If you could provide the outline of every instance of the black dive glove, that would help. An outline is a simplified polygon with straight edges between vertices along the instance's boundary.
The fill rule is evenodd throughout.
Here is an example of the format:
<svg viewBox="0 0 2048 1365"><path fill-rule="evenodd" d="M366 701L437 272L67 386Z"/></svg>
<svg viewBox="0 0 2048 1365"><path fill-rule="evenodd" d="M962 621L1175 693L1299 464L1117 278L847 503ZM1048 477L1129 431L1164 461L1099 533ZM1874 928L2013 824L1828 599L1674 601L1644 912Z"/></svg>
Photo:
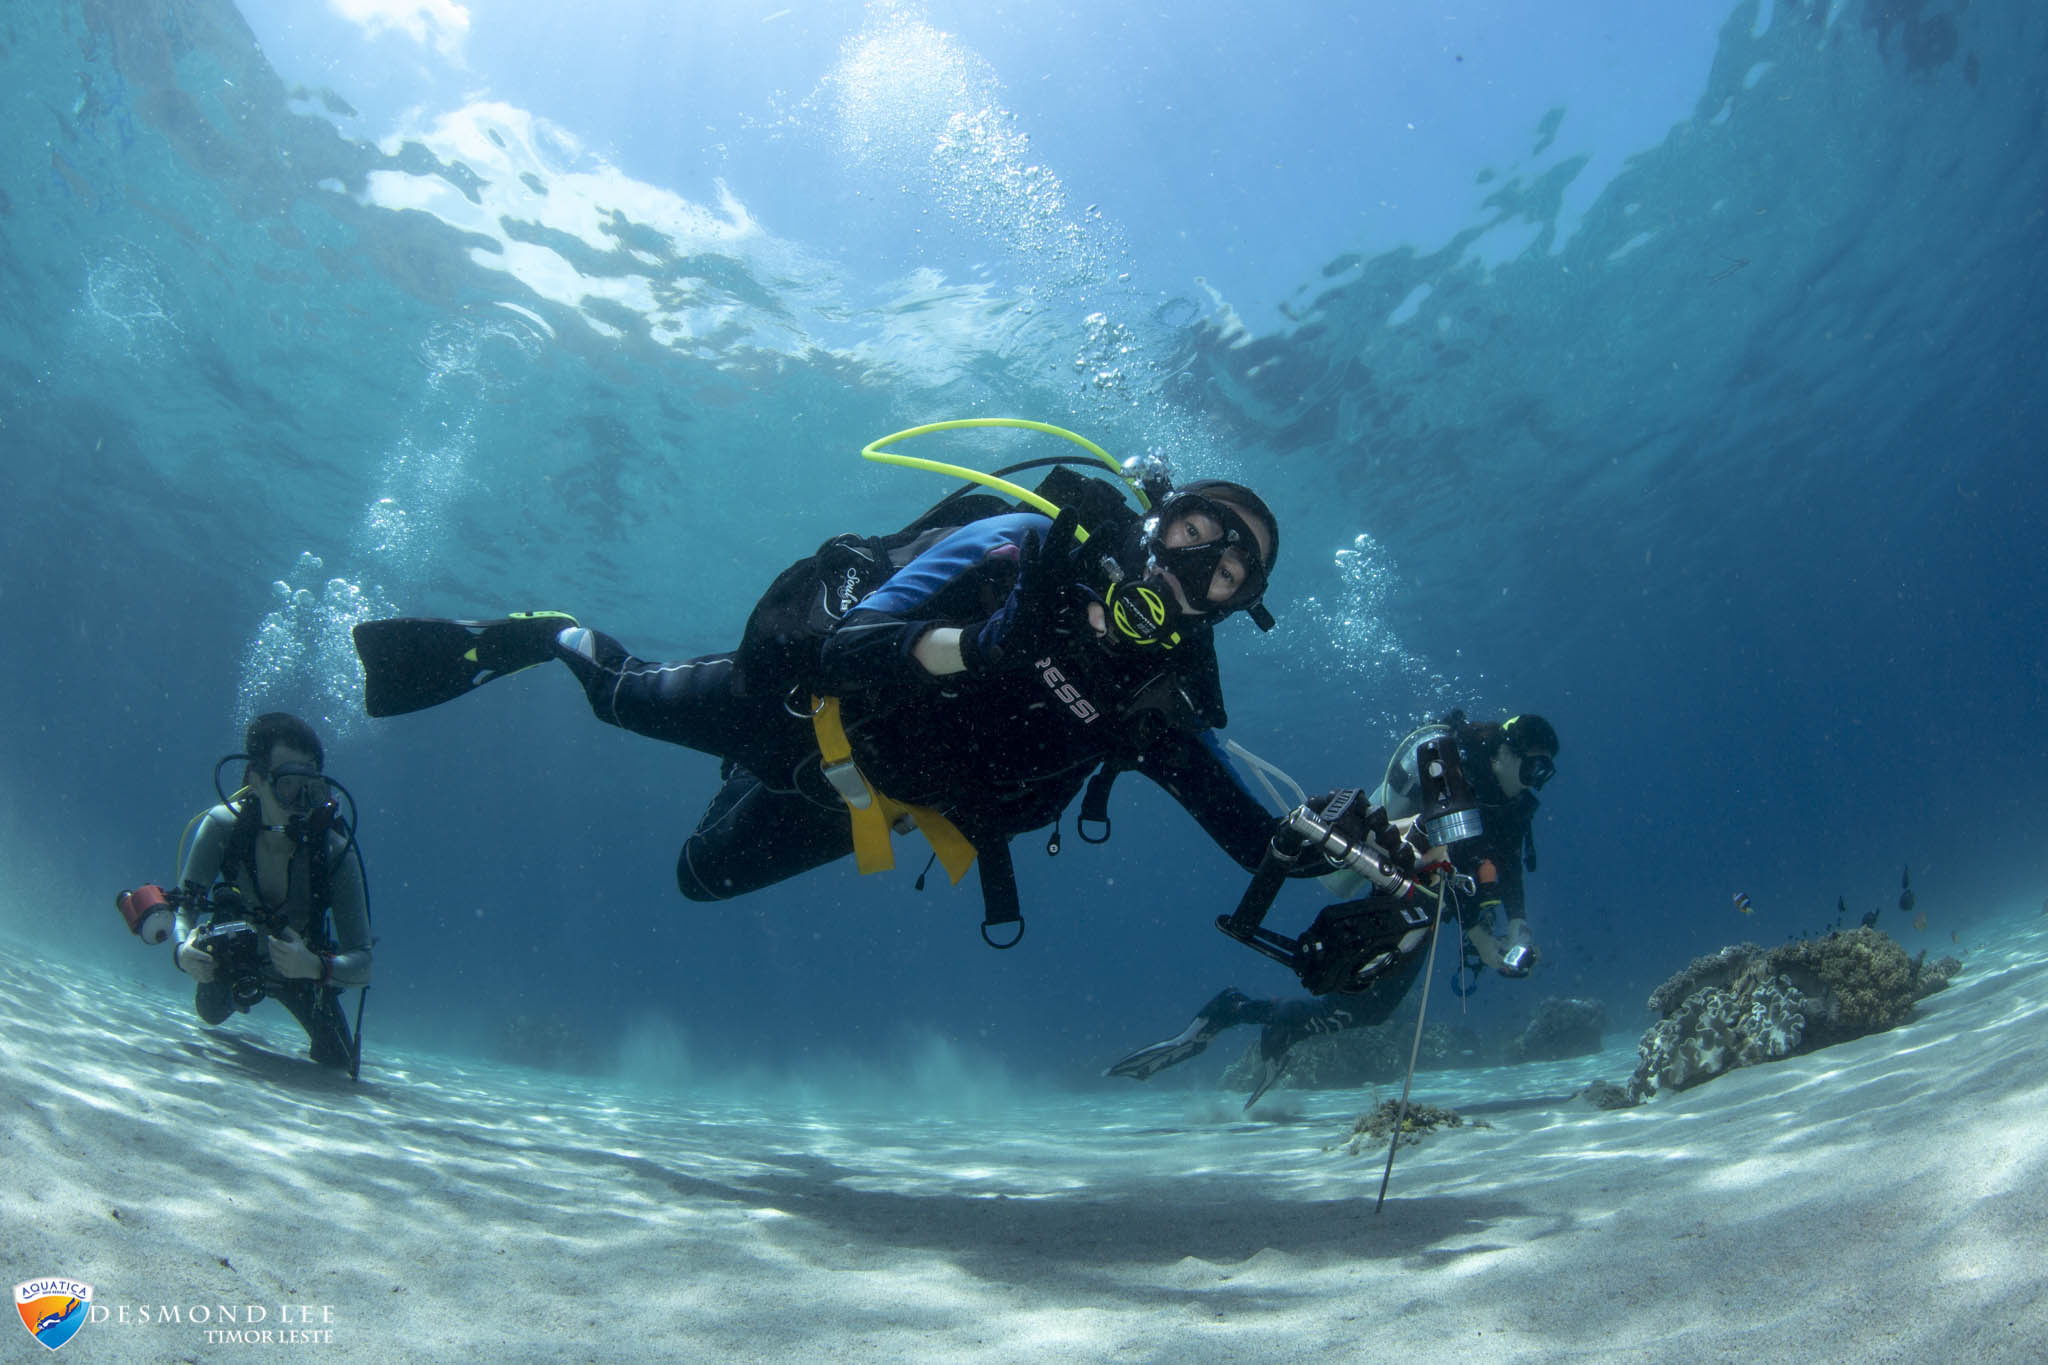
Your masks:
<svg viewBox="0 0 2048 1365"><path fill-rule="evenodd" d="M1075 631L1070 586L1080 524L1073 512L1063 510L1044 537L1030 532L1021 545L1019 576L1004 604L977 629L962 629L961 646L962 660L970 673L1020 665L1054 652L1069 640Z"/></svg>

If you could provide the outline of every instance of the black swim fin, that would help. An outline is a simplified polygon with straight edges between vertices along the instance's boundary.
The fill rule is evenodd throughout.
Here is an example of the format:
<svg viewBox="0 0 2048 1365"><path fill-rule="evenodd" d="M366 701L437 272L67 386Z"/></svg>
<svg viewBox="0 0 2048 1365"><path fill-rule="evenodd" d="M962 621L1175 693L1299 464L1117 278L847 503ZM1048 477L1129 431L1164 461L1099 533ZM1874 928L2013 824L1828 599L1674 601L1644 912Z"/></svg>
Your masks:
<svg viewBox="0 0 2048 1365"><path fill-rule="evenodd" d="M1329 1031L1335 1026L1309 1002L1291 1001L1278 1008L1262 1030L1259 1046L1259 1055L1253 1071L1253 1089L1243 1104L1247 1112L1280 1080L1287 1070L1292 1046L1313 1033Z"/></svg>
<svg viewBox="0 0 2048 1365"><path fill-rule="evenodd" d="M1259 1004L1233 987L1225 989L1206 1003L1183 1032L1175 1037L1140 1049L1125 1056L1105 1070L1104 1076L1119 1075L1142 1081L1164 1069L1190 1059L1206 1050L1210 1041L1222 1031L1241 1023L1256 1021L1247 1017L1248 1010L1262 1020L1264 1011Z"/></svg>
<svg viewBox="0 0 2048 1365"><path fill-rule="evenodd" d="M1269 1055L1262 1049L1260 1058L1254 1069L1252 1090L1242 1106L1248 1112L1284 1074L1287 1064L1287 1057L1284 1051L1275 1055Z"/></svg>
<svg viewBox="0 0 2048 1365"><path fill-rule="evenodd" d="M370 717L385 717L410 713L449 701L491 681L555 658L555 636L578 623L566 613L541 611L485 621L420 618L393 618L361 622L352 629L353 642L365 670L365 706Z"/></svg>
<svg viewBox="0 0 2048 1365"><path fill-rule="evenodd" d="M1139 1049L1114 1063L1103 1072L1105 1076L1124 1076L1138 1080L1147 1079L1158 1071L1190 1059L1206 1050L1213 1034L1203 1030L1199 1018L1177 1037Z"/></svg>

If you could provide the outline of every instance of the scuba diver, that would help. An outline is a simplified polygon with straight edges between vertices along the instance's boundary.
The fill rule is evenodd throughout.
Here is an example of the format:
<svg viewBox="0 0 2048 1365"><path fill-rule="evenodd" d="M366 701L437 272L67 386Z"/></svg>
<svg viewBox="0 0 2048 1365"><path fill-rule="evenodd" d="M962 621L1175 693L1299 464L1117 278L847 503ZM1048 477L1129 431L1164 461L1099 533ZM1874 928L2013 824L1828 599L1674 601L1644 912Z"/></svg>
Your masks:
<svg viewBox="0 0 2048 1365"><path fill-rule="evenodd" d="M1033 508L963 487L893 536L839 536L784 572L753 611L739 649L671 663L639 659L615 639L556 612L486 621L382 620L355 627L371 716L430 707L516 670L559 659L575 675L599 721L722 758L724 783L679 853L676 882L685 898L706 903L743 895L854 853L863 873L893 866L889 835L919 830L955 884L978 861L984 904L983 938L996 947L1013 947L1023 930L1007 841L1023 832L1054 825L1085 784L1081 833L1098 822L1107 838L1109 785L1118 771L1137 770L1164 788L1234 860L1249 868L1261 858L1274 818L1238 781L1212 734L1227 722L1211 632L1240 611L1270 629L1263 598L1278 552L1277 520L1256 493L1233 481L1199 480L1175 486L1155 472L1117 485L1057 466L1033 495L994 476L890 456L1005 490ZM961 424L1028 426L1085 444L1113 469L1119 467L1083 437L1019 419L973 419L914 429L879 442ZM1126 483L1148 504L1143 514L1126 505Z"/></svg>
<svg viewBox="0 0 2048 1365"><path fill-rule="evenodd" d="M1396 821L1428 814L1427 756L1453 745L1458 767L1469 783L1477 830L1468 825L1441 833L1453 871L1469 881L1475 895L1458 908L1461 956L1457 991L1468 995L1485 968L1514 979L1525 978L1541 959L1527 925L1522 872L1537 867L1531 822L1539 803L1535 793L1554 775L1559 736L1549 721L1529 713L1498 723L1471 723L1459 710L1413 732L1397 747L1370 805ZM1256 999L1230 986L1209 999L1181 1034L1126 1055L1104 1072L1142 1080L1201 1053L1224 1030L1246 1024L1262 1026L1254 1089L1244 1105L1248 1109L1284 1074L1290 1049L1304 1038L1386 1023L1424 970L1424 959L1411 943L1367 981L1327 983L1303 977L1318 998L1303 1000ZM1322 876L1332 893L1349 896L1365 884L1357 873L1341 869Z"/></svg>
<svg viewBox="0 0 2048 1365"><path fill-rule="evenodd" d="M243 789L200 815L180 869L178 891L164 894L151 886L123 894L117 902L139 935L152 942L145 915L169 902L174 910L173 963L196 982L194 1011L211 1026L270 997L282 1002L307 1032L315 1063L357 1072L361 1015L353 1032L339 1004L344 988L367 987L371 973L371 934L366 880L354 835L332 794L341 787L323 774L324 748L310 724L286 712L260 714L247 726L243 753L223 758L215 770L243 761Z"/></svg>

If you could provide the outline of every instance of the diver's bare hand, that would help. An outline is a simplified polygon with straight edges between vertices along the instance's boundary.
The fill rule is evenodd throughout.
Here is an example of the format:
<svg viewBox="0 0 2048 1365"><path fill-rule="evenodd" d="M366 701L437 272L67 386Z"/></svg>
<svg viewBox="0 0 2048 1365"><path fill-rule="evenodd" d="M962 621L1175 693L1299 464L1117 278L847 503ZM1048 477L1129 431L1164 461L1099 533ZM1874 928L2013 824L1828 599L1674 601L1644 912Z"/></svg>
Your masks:
<svg viewBox="0 0 2048 1365"><path fill-rule="evenodd" d="M1447 871L1452 868L1448 845L1431 845L1416 856L1417 869L1441 868ZM1393 827L1406 839L1411 828L1420 817L1406 817L1393 823Z"/></svg>
<svg viewBox="0 0 2048 1365"><path fill-rule="evenodd" d="M318 955L311 950L294 930L287 928L280 934L269 937L268 947L272 963L276 970L287 979L317 979L323 975L323 965Z"/></svg>
<svg viewBox="0 0 2048 1365"><path fill-rule="evenodd" d="M174 966L201 984L213 982L215 975L215 964L211 955L204 950L195 948L188 943L181 943L174 946Z"/></svg>

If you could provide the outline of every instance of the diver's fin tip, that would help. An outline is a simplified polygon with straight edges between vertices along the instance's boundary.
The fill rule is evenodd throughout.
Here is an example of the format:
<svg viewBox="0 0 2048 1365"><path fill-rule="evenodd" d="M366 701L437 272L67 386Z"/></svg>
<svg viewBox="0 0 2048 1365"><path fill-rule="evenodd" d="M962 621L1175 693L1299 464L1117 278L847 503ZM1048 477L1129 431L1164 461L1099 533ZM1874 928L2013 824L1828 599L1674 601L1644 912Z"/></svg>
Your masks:
<svg viewBox="0 0 2048 1365"><path fill-rule="evenodd" d="M555 636L576 623L570 614L557 612L528 612L494 620L465 620L399 617L356 623L350 635L365 672L365 711L378 718L409 713L447 702L495 679L555 658Z"/></svg>

